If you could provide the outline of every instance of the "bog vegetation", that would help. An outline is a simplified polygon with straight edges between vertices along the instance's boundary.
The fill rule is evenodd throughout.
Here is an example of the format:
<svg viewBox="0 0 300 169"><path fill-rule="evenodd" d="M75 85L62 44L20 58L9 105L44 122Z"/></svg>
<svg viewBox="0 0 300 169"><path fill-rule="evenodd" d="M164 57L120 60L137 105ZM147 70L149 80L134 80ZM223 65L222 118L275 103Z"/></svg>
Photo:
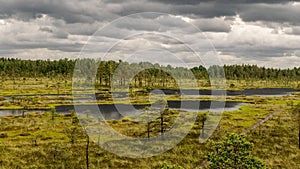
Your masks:
<svg viewBox="0 0 300 169"><path fill-rule="evenodd" d="M0 168L121 168L257 168L298 168L300 164L300 152L298 148L300 98L299 94L295 93L290 95L274 97L252 96L228 96L227 101L243 102L248 103L237 110L229 112L224 112L221 120L216 130L207 142L199 143L209 112L199 112L196 121L187 136L174 148L160 155L144 159L135 159L120 157L105 150L97 145L99 140L91 140L86 134L75 112L71 111L67 114L57 114L54 107L58 105L74 104L70 100L72 91L72 80L75 64L91 65L87 68L83 66L75 70L77 74L81 75L92 70L96 70L96 89L107 98L100 103L111 104L110 87L113 75L117 77L116 82L117 86L129 86L144 93L142 95L130 95L130 101L136 103L145 103L149 98L147 91L154 89L178 89L177 82L174 78L174 74L179 78L184 79L192 74L200 86L196 89L210 89L210 83L209 76L221 77L226 75L227 87L232 90L239 90L247 88L277 87L282 88L300 88L300 68L288 69L284 70L260 67L253 65L212 66L206 69L202 66L196 67L190 69L178 67L165 66L149 63L130 63L119 61L98 61L90 59L74 60L61 59L56 61L44 60L28 60L8 59L0 58L0 109L20 109L25 110L51 108L48 112L31 112L16 116L11 115L0 117ZM128 116L118 120L107 120L106 122L117 131L130 137L147 138L160 135L171 128L178 115L178 110L165 109L162 114L150 122L142 122L138 123ZM241 133L274 112L279 111L279 113L258 127L243 134ZM180 98L179 94L166 97L166 100L175 100ZM197 100L212 99L207 96ZM135 74L136 70L140 70L145 69ZM132 71L135 75L131 79ZM44 95L46 94L59 94L57 95ZM86 83L79 80L78 83Z"/></svg>

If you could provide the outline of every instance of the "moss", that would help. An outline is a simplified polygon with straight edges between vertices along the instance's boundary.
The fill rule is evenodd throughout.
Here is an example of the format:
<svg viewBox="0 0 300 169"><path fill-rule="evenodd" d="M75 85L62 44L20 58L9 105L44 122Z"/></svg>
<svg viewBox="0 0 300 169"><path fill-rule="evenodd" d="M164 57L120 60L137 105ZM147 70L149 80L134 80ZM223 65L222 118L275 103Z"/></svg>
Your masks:
<svg viewBox="0 0 300 169"><path fill-rule="evenodd" d="M24 118L11 118L2 117L1 120L19 127L17 131L11 130L5 131L9 137L0 139L0 148L3 152L0 156L2 160L14 162L12 163L7 162L2 164L7 168L14 168L22 165L24 159L28 165L33 165L42 168L49 165L59 169L63 163L65 167L71 168L84 167L84 162L85 138L83 133L79 134L74 144L69 143L69 139L64 132L65 128L72 127L71 117L66 117L63 115L58 115L54 121L49 120L52 114L44 113L40 116L33 114ZM110 168L154 168L160 166L163 161L173 165L179 164L185 168L190 168L200 165L205 156L209 150L209 144L198 144L198 138L201 133L201 123L196 123L185 139L172 149L160 155L145 159L134 159L119 157L106 151L91 141L90 154L90 165L96 168L104 168L110 166ZM268 122L261 128L263 135L258 135L259 131L255 130L246 135L255 145L254 155L258 156L266 162L270 168L277 168L279 164L283 168L294 168L298 166L297 157L297 140L291 136L297 134L297 130L291 130L294 123L289 121L290 115L287 111L272 120ZM217 132L210 138L220 140L224 136L221 133L233 132L237 132L259 121L257 115L264 116L271 112L266 105L247 105L240 108L242 109L232 112L225 112L220 125L221 134ZM107 122L118 131L131 137L146 137L146 123L135 123L127 117L122 120L112 120ZM155 136L159 134L159 119L151 124L151 137ZM166 121L165 126L172 125L171 118L175 119L178 112L170 112L165 115ZM31 135L21 137L15 135L28 128ZM37 138L37 146L33 146L33 141ZM39 127L39 130L29 130L33 127ZM275 120L280 117L280 124ZM283 161L290 161L290 163L283 163ZM293 157L286 154L295 154ZM200 111L199 115L206 113Z"/></svg>

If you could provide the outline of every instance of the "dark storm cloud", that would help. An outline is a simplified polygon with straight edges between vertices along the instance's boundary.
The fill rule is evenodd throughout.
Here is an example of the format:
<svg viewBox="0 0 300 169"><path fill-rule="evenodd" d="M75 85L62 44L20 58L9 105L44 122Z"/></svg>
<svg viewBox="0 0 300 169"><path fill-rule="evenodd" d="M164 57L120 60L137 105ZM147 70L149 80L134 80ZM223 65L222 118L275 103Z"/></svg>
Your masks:
<svg viewBox="0 0 300 169"><path fill-rule="evenodd" d="M283 4L291 2L290 0L267 0L263 1L253 0L149 0L149 1L161 3L175 5L197 5L201 3L222 3L230 5L231 4L256 4L260 3L265 4ZM291 1L294 2L298 2L296 1Z"/></svg>
<svg viewBox="0 0 300 169"><path fill-rule="evenodd" d="M171 13L177 14L180 15L186 15L195 18L200 18L198 17L205 18L210 18L224 16L235 16L239 10L239 6L235 4L214 3L213 3L202 3L198 5L190 5L172 6L170 9Z"/></svg>
<svg viewBox="0 0 300 169"><path fill-rule="evenodd" d="M110 13L106 12L105 10L101 11L101 3L96 1L82 1L78 0L72 1L50 0L10 0L8 1L4 0L0 0L0 14L3 18L7 18L12 17L26 21L40 17L41 14L46 14L52 17L65 20L68 23L91 23L97 20L101 20L113 17Z"/></svg>
<svg viewBox="0 0 300 169"><path fill-rule="evenodd" d="M202 2L206 2L208 1L196 0L148 0L150 1L162 3L176 5L194 5L198 4Z"/></svg>
<svg viewBox="0 0 300 169"><path fill-rule="evenodd" d="M47 43L25 43L11 44L13 43L1 44L0 46L0 50L8 50L12 51L18 49L18 50L35 49L46 48L50 50L58 50L66 52L80 52L80 51L83 46L83 44L77 43L63 44L46 42Z"/></svg>
<svg viewBox="0 0 300 169"><path fill-rule="evenodd" d="M246 21L255 21L260 20L264 21L281 22L283 21L288 22L299 23L299 12L298 8L294 7L287 3L292 1L283 1L275 0L265 1L249 0L251 1L244 0L240 1L236 0L231 1L229 0L212 0L214 1L206 0L146 0L134 1L130 0L120 1L111 0L99 1L94 0L82 1L78 0L72 1L50 0L8 0L10 1L0 0L0 18L8 18L12 17L26 21L40 17L42 14L46 14L57 19L61 19L68 23L92 23L96 21L111 21L119 17L140 12L156 12L169 13L177 15L184 15L196 18L210 18L224 16L234 16L238 14Z"/></svg>
<svg viewBox="0 0 300 169"><path fill-rule="evenodd" d="M148 1L159 3L166 6L169 12L173 14L184 15L197 18L199 17L210 18L224 16L234 16L239 14L243 20L248 21L257 21L280 22L288 22L292 24L300 24L300 11L298 7L292 5L293 2L300 2L298 1L291 1L283 0L285 1L277 0L264 1L252 0L218 0L190 0L186 1L180 0L150 0Z"/></svg>
<svg viewBox="0 0 300 169"><path fill-rule="evenodd" d="M134 18L135 21L127 20L119 21L112 26L99 32L96 35L102 48L105 48L105 42L108 41L118 40L126 35L142 32L156 32L161 33L179 30L178 37L188 37L188 44L201 44L197 36L198 32L190 30L186 26L186 22L193 24L202 31L208 33L210 39L215 42L216 49L221 52L236 57L256 58L262 60L265 58L278 57L299 51L296 44L300 41L300 5L293 3L297 1L275 0L264 1L252 0L125 0L121 1L117 0L74 0L70 1L64 0L0 0L0 55L10 54L17 50L42 49L46 49L54 51L69 52L79 52L85 41L98 30L107 24L123 16L141 12L153 12L170 13L172 16L158 18L153 15L145 15L142 17ZM169 39L152 37L154 44L162 46L176 52L184 52L182 44ZM125 42L134 47L134 40L129 39ZM257 31L262 33L257 35L262 37L249 36ZM291 45L286 45L292 41L296 41ZM258 26L253 29L250 24ZM273 32L273 34L268 34L268 31ZM261 36L267 34L265 38ZM261 30L267 28L268 30Z"/></svg>
<svg viewBox="0 0 300 169"><path fill-rule="evenodd" d="M277 5L263 4L256 4L247 7L245 6L240 14L241 18L245 21L263 21L272 22L285 23L289 23L293 25L299 25L300 23L300 13L299 6L294 6L290 4L286 5L281 5L275 4Z"/></svg>
<svg viewBox="0 0 300 169"><path fill-rule="evenodd" d="M188 4L193 5L198 4L202 2L206 2L221 3L240 3L244 4L255 3L284 3L291 2L288 0L267 0L263 1L253 0L149 0L152 1L159 2L168 4L172 4L179 5Z"/></svg>

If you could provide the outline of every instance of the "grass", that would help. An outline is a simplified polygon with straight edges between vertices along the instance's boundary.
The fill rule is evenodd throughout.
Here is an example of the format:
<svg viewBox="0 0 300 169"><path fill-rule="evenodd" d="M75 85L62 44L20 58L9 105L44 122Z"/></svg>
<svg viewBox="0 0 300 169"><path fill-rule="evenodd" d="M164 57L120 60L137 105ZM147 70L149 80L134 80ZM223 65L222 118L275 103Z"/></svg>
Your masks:
<svg viewBox="0 0 300 169"><path fill-rule="evenodd" d="M51 113L30 113L25 116L12 116L0 117L0 168L6 169L17 168L85 168L85 154L86 138L82 126L78 123L74 123L74 117L70 115L56 115L53 121ZM267 164L268 168L297 168L300 164L300 152L298 148L298 125L296 115L289 110L300 101L300 95L296 94L291 96L281 97L239 96L228 96L226 101L249 103L236 111L223 113L222 119L210 140L222 140L227 133L240 133L249 127L258 122L277 110L282 111L261 126L246 134L248 140L255 144L254 155L259 157ZM202 124L198 118L187 136L175 147L158 156L142 159L135 159L120 157L101 148L94 141L90 145L89 155L91 168L161 168L164 163L180 165L185 168L191 168L200 167L207 154L211 149L209 142L199 144L199 137L201 133ZM41 78L37 79L29 78L21 79L9 79L2 81L0 96L28 95L24 97L17 97L14 101L4 102L5 97L0 97L0 109L23 109L25 105L27 109L45 109L60 105L72 105L71 96L29 96L29 94L72 94L71 80ZM120 120L110 120L106 122L122 134L132 137L143 138L147 137L147 122L138 123L132 118L126 117ZM298 82L279 82L273 83L265 81L255 81L251 82L230 80L226 82L230 90L239 90L245 88L284 87L295 87ZM133 96L129 100L121 99L114 102L110 99L91 103L93 104L126 104L130 103L139 104L150 103L147 96ZM164 115L164 129L170 129L178 116L179 111L170 111ZM152 137L160 135L160 120L157 116L150 125ZM192 98L184 97L188 100L211 100L211 97ZM180 96L166 96L167 100L180 100ZM206 81L201 81L202 89L209 89ZM103 90L102 86L97 90ZM207 112L199 112L200 115ZM59 83L59 91L57 86Z"/></svg>
<svg viewBox="0 0 300 169"><path fill-rule="evenodd" d="M256 147L254 153L259 157L263 159L268 165L269 163L270 168L298 168L300 165L300 153L298 147L298 138L297 119L293 113L287 110L284 110L272 119L270 120L260 127L257 128L248 134L248 139L254 143Z"/></svg>
<svg viewBox="0 0 300 169"><path fill-rule="evenodd" d="M26 77L28 78L9 78L1 79L0 84L0 96L26 95L39 94L37 95L50 94L72 94L72 81L71 77L67 78L48 78L46 77L32 78ZM297 88L300 83L299 81L291 81L269 80L249 80L251 81L243 80L227 80L223 81L227 90L242 90L246 88ZM206 80L197 80L197 86L193 86L194 81L182 79L179 83L181 84L180 89L198 89L209 90L212 88L210 82ZM96 92L107 91L111 90L108 87L95 85ZM166 89L174 89L179 88L172 85L168 85L170 86L165 86ZM116 91L128 91L128 89L124 88L116 88ZM133 90L139 90L143 91L143 88L137 88ZM219 85L219 80L212 84Z"/></svg>
<svg viewBox="0 0 300 169"><path fill-rule="evenodd" d="M241 90L247 88L292 88L296 89L300 83L299 81L294 81L276 80L257 80L251 79L249 80L226 80L227 88L227 90Z"/></svg>
<svg viewBox="0 0 300 169"><path fill-rule="evenodd" d="M69 115L56 115L55 120L52 122L50 113L29 113L26 117L14 116L0 117L0 128L0 159L1 168L85 168L85 144L86 138L81 125L72 123L73 117ZM297 147L298 134L297 125L297 120L294 114L289 110L290 106L286 103L291 100L296 102L300 97L293 96L286 98L259 98L253 97L244 99L253 103L243 106L239 110L231 112L224 112L218 128L214 133L210 140L221 140L228 133L240 133L245 129L258 122L279 108L282 112L278 114L258 128L246 134L248 139L255 144L254 155L260 157L266 163L269 168L297 168L300 164L300 153ZM202 144L198 142L202 127L201 123L198 119L189 133L179 144L170 150L160 155L144 159L135 159L120 157L107 151L102 148L98 147L96 143L91 143L89 152L91 168L160 168L164 162L167 164L177 164L185 168L190 168L199 167L206 155L211 149L208 141ZM128 136L135 137L147 137L147 123L138 123L129 118L124 118L120 120L113 120L107 121L114 129ZM179 113L175 111L169 111L165 116L165 129L170 128ZM151 125L151 136L159 135L160 130L159 117ZM74 136L75 142L71 143L70 132L75 128ZM238 100L242 100L242 98L231 98Z"/></svg>

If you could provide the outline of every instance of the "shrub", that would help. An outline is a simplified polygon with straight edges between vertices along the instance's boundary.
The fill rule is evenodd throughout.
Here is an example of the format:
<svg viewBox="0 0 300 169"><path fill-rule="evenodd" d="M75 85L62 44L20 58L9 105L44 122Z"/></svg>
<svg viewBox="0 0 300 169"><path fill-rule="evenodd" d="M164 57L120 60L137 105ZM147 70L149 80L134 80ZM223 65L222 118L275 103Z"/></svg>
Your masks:
<svg viewBox="0 0 300 169"><path fill-rule="evenodd" d="M214 151L209 153L207 158L209 162L209 164L207 168L212 169L224 169L231 168L246 169L251 168L262 169L266 168L265 164L259 159L251 155L252 150L254 149L254 145L248 141L246 139L244 135L233 134L229 134L224 141L218 142L212 142L212 146L214 147Z"/></svg>

